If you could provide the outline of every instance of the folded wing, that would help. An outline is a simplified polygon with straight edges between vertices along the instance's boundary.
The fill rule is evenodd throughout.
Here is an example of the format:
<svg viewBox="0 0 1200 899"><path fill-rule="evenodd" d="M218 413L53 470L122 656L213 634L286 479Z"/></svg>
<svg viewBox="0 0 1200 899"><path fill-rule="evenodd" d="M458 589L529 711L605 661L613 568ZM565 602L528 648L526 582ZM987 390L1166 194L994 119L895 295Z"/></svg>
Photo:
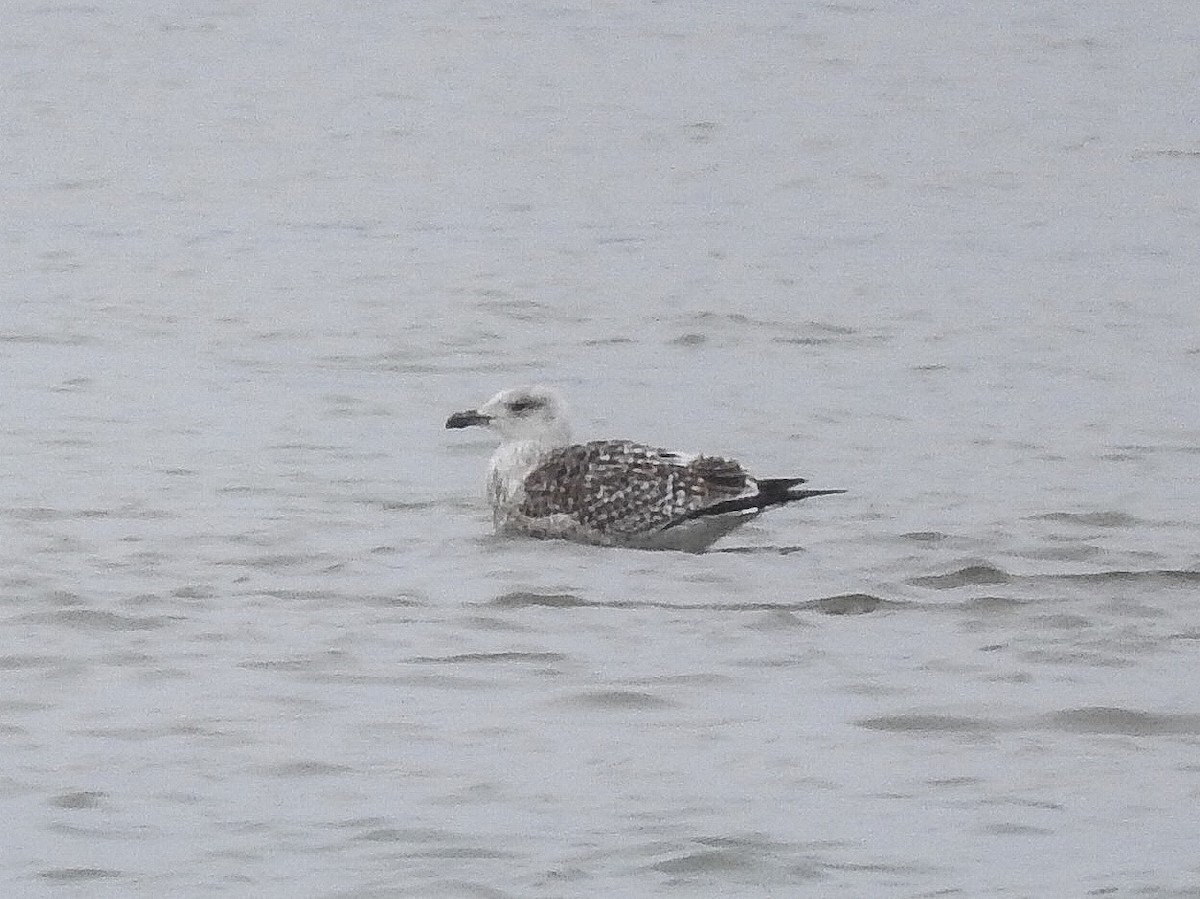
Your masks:
<svg viewBox="0 0 1200 899"><path fill-rule="evenodd" d="M525 497L520 512L532 520L567 515L585 529L614 537L644 536L702 514L704 509L757 493L757 484L737 462L717 457L688 456L641 444L621 441L597 441L561 448L550 453L524 481Z"/></svg>

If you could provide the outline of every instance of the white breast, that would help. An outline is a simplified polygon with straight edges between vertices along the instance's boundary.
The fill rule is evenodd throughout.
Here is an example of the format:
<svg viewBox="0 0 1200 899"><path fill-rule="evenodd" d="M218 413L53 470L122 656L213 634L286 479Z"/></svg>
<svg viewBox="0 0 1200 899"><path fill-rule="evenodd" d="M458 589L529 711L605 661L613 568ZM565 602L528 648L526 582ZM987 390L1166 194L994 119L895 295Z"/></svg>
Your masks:
<svg viewBox="0 0 1200 899"><path fill-rule="evenodd" d="M520 505L524 500L524 483L530 472L540 463L545 449L538 443L530 441L503 443L492 456L488 471L487 498L498 521Z"/></svg>

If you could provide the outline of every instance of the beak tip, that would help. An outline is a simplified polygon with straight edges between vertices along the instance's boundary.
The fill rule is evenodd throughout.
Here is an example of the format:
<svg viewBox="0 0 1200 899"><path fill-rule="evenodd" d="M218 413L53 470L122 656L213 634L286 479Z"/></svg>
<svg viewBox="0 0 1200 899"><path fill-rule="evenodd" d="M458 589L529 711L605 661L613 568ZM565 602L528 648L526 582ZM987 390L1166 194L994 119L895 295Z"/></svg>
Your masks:
<svg viewBox="0 0 1200 899"><path fill-rule="evenodd" d="M478 425L488 424L489 418L472 410L471 411L459 412L453 413L447 420L445 424L445 429L458 429Z"/></svg>

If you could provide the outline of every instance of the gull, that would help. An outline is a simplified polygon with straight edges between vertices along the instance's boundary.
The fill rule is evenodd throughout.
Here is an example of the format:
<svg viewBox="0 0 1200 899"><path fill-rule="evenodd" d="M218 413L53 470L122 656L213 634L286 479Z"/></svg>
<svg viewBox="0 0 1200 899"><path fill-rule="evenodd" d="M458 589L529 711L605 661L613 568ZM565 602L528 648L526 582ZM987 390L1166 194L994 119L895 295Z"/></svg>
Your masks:
<svg viewBox="0 0 1200 899"><path fill-rule="evenodd" d="M630 441L612 439L573 444L564 401L555 389L539 385L502 390L477 409L451 414L445 425L448 430L483 425L498 433L502 441L489 462L486 490L497 534L565 539L583 543L629 548L702 552L723 536L770 508L816 496L845 493L841 490L799 489L805 478L754 478L736 460L670 451Z"/></svg>

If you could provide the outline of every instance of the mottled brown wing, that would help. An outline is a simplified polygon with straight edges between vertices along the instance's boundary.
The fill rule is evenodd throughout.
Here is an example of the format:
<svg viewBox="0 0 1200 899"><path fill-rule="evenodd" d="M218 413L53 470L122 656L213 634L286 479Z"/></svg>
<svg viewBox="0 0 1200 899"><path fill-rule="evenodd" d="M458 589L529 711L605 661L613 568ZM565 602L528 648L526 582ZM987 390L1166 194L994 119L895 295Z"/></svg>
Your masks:
<svg viewBox="0 0 1200 899"><path fill-rule="evenodd" d="M616 535L638 535L658 530L688 513L711 504L738 496L747 488L747 474L736 461L702 456L687 461L665 450L629 442L599 441L554 450L527 478L521 513L534 519L562 513L573 518L583 526L598 532Z"/></svg>

